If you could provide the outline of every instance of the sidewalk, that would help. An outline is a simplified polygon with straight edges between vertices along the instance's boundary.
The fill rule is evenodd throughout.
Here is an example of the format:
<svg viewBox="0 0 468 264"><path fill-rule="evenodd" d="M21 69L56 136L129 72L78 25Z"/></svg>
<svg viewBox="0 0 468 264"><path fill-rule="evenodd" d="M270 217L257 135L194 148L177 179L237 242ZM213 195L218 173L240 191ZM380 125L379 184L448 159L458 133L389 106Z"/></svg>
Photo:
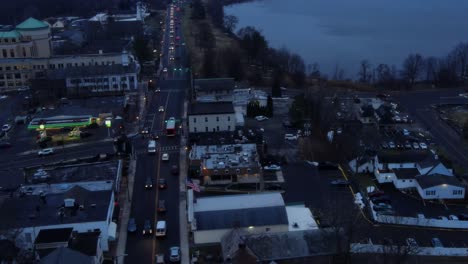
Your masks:
<svg viewBox="0 0 468 264"><path fill-rule="evenodd" d="M184 100L184 107L182 119L183 129L183 136L181 136L180 161L180 171L181 173L179 178L180 182L179 184L180 190L179 220L180 234L181 261L181 263L190 263L189 247L189 243L188 236L189 229L187 221L187 190L186 186L187 160L187 152L185 148L186 146L188 132L186 124L188 102Z"/></svg>
<svg viewBox="0 0 468 264"><path fill-rule="evenodd" d="M53 148L60 149L64 149L76 147L85 145L98 143L107 142L113 141L113 138L105 138L105 139L93 141L84 142L80 143L67 144L64 146L59 146ZM31 154L36 153L39 151L37 150L29 150L16 154L19 155L27 155Z"/></svg>

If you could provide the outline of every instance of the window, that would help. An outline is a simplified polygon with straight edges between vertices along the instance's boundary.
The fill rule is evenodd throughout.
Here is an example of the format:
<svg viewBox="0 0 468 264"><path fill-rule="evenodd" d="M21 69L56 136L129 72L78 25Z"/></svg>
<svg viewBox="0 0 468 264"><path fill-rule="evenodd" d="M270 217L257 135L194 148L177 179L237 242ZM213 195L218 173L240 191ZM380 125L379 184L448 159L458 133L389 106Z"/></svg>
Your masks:
<svg viewBox="0 0 468 264"><path fill-rule="evenodd" d="M10 71L11 69L11 67L10 66L6 66L6 71Z"/></svg>
<svg viewBox="0 0 468 264"><path fill-rule="evenodd" d="M13 66L13 70L18 70L18 66Z"/></svg>
<svg viewBox="0 0 468 264"><path fill-rule="evenodd" d="M463 193L463 191L461 190L453 190L453 195L462 195Z"/></svg>
<svg viewBox="0 0 468 264"><path fill-rule="evenodd" d="M194 116L193 120L193 123L196 123L196 118Z"/></svg>
<svg viewBox="0 0 468 264"><path fill-rule="evenodd" d="M402 182L406 182L406 180L402 180Z"/></svg>
<svg viewBox="0 0 468 264"><path fill-rule="evenodd" d="M231 129L231 126L228 126L228 131L232 130Z"/></svg>
<svg viewBox="0 0 468 264"><path fill-rule="evenodd" d="M216 120L218 123L219 121L219 117L217 115Z"/></svg>
<svg viewBox="0 0 468 264"><path fill-rule="evenodd" d="M205 122L208 122L208 118L206 116L205 118Z"/></svg>
<svg viewBox="0 0 468 264"><path fill-rule="evenodd" d="M126 76L123 76L119 79L122 81L126 81L127 80Z"/></svg>
<svg viewBox="0 0 468 264"><path fill-rule="evenodd" d="M196 134L197 131L197 127L194 127L194 131Z"/></svg>
<svg viewBox="0 0 468 264"><path fill-rule="evenodd" d="M205 127L205 132L208 132L208 127Z"/></svg>
<svg viewBox="0 0 468 264"><path fill-rule="evenodd" d="M15 56L14 50L12 49L10 49L10 57L14 58Z"/></svg>
<svg viewBox="0 0 468 264"><path fill-rule="evenodd" d="M15 73L14 75L15 79L21 79L21 74L19 73Z"/></svg>
<svg viewBox="0 0 468 264"><path fill-rule="evenodd" d="M6 58L7 56L7 52L4 48L2 51L3 58Z"/></svg>
<svg viewBox="0 0 468 264"><path fill-rule="evenodd" d="M240 169L236 169L236 173L239 174L240 174Z"/></svg>
<svg viewBox="0 0 468 264"><path fill-rule="evenodd" d="M436 194L436 191L434 190L426 190L426 195L432 195L432 196Z"/></svg>
<svg viewBox="0 0 468 264"><path fill-rule="evenodd" d="M225 174L229 174L229 169L227 169L223 172L225 172Z"/></svg>
<svg viewBox="0 0 468 264"><path fill-rule="evenodd" d="M249 174L251 173L251 169L249 167L247 170L248 175Z"/></svg>
<svg viewBox="0 0 468 264"><path fill-rule="evenodd" d="M132 76L129 77L129 82L133 82L132 83L134 82L134 77Z"/></svg>
<svg viewBox="0 0 468 264"><path fill-rule="evenodd" d="M230 116L228 116L228 121L230 121Z"/></svg>
<svg viewBox="0 0 468 264"><path fill-rule="evenodd" d="M216 131L219 131L219 126L217 126L216 129Z"/></svg>
<svg viewBox="0 0 468 264"><path fill-rule="evenodd" d="M11 40L12 43L15 43L16 41L15 37L14 39L13 37Z"/></svg>
<svg viewBox="0 0 468 264"><path fill-rule="evenodd" d="M65 68L64 67L63 63L59 63L61 64L58 64L58 68L61 69Z"/></svg>
<svg viewBox="0 0 468 264"><path fill-rule="evenodd" d="M4 39L5 43L8 43L9 41L9 39Z"/></svg>
<svg viewBox="0 0 468 264"><path fill-rule="evenodd" d="M22 49L23 57L26 57L26 49L23 47Z"/></svg>
<svg viewBox="0 0 468 264"><path fill-rule="evenodd" d="M67 63L67 67L72 67L72 63Z"/></svg>

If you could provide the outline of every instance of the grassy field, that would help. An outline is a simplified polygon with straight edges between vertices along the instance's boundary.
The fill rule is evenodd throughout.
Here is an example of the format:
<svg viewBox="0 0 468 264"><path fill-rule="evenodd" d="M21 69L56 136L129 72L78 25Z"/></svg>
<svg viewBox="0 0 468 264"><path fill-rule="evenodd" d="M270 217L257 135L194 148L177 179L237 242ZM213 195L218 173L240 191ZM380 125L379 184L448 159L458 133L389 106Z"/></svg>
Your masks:
<svg viewBox="0 0 468 264"><path fill-rule="evenodd" d="M448 115L449 115L450 120L451 120L456 123L459 127L463 127L463 126L468 120L468 108L460 106L453 108L450 110Z"/></svg>

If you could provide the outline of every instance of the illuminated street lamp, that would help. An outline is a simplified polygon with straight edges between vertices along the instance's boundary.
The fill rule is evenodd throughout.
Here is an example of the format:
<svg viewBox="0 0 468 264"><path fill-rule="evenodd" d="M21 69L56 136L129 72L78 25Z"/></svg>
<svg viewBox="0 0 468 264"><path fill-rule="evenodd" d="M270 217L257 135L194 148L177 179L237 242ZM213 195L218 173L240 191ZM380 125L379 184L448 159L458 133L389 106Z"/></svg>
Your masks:
<svg viewBox="0 0 468 264"><path fill-rule="evenodd" d="M45 128L44 124L40 124L39 127L40 130L44 130Z"/></svg>
<svg viewBox="0 0 468 264"><path fill-rule="evenodd" d="M106 119L105 121L105 125L108 129L108 137L110 137L110 133L111 121L110 119Z"/></svg>

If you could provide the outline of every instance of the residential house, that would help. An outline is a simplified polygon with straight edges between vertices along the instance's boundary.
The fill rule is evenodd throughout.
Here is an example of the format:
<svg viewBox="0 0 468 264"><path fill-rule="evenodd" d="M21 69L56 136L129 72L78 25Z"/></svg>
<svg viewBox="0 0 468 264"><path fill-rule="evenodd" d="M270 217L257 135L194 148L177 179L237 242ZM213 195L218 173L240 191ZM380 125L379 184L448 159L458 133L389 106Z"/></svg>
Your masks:
<svg viewBox="0 0 468 264"><path fill-rule="evenodd" d="M417 184L416 188L420 196L424 199L465 199L465 187L457 178L453 176L449 176L436 173L429 176L421 175L416 177Z"/></svg>
<svg viewBox="0 0 468 264"><path fill-rule="evenodd" d="M190 134L191 133L224 132L227 131L235 131L236 125L236 115L233 106L232 102L221 102L203 103L195 102L190 105L188 116L188 125Z"/></svg>

